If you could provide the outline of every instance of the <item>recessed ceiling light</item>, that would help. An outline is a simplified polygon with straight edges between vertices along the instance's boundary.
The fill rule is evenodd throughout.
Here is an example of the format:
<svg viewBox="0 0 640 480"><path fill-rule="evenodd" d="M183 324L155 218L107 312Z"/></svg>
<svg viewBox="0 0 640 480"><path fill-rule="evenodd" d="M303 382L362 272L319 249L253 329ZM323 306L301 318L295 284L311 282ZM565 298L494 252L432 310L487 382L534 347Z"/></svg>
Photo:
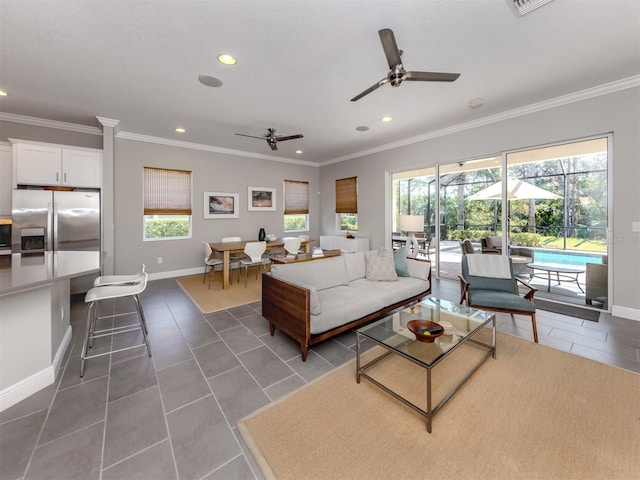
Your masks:
<svg viewBox="0 0 640 480"><path fill-rule="evenodd" d="M198 75L198 80L203 84L207 86L214 87L221 87L223 84L223 82L217 78L209 75Z"/></svg>
<svg viewBox="0 0 640 480"><path fill-rule="evenodd" d="M177 128L176 127L175 132L180 133L186 133L186 130L183 128Z"/></svg>
<svg viewBox="0 0 640 480"><path fill-rule="evenodd" d="M222 63L226 65L233 65L236 63L236 59L231 55L227 54L221 54L218 56L218 60Z"/></svg>
<svg viewBox="0 0 640 480"><path fill-rule="evenodd" d="M473 109L478 108L484 104L484 102L481 98L477 98L475 99L474 99L469 102L469 107Z"/></svg>
<svg viewBox="0 0 640 480"><path fill-rule="evenodd" d="M303 151L301 150L296 150L295 153L299 155L303 153Z"/></svg>
<svg viewBox="0 0 640 480"><path fill-rule="evenodd" d="M358 131L365 132L363 131L367 131L371 128L365 125L363 125L355 128Z"/></svg>
<svg viewBox="0 0 640 480"><path fill-rule="evenodd" d="M386 116L381 118L381 121L387 123L392 121L392 117Z"/></svg>
<svg viewBox="0 0 640 480"><path fill-rule="evenodd" d="M0 91L0 96L7 96L9 95L5 92L1 90Z"/></svg>

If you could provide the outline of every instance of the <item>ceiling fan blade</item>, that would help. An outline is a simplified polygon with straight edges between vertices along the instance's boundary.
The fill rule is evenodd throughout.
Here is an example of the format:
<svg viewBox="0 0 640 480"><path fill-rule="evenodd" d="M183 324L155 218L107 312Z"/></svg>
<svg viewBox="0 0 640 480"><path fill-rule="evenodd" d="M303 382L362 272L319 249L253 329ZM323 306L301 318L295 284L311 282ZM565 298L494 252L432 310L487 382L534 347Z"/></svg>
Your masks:
<svg viewBox="0 0 640 480"><path fill-rule="evenodd" d="M283 141L301 138L303 138L303 135L301 134L297 134L295 135L285 136L279 137L281 136L277 136L276 139L278 141Z"/></svg>
<svg viewBox="0 0 640 480"><path fill-rule="evenodd" d="M451 82L456 80L461 74L455 73L449 73L427 72L411 72L407 72L404 80L409 81L440 81Z"/></svg>
<svg viewBox="0 0 640 480"><path fill-rule="evenodd" d="M393 68L402 63L401 59L401 55L396 43L394 35L392 29L382 29L378 31L387 60L390 69L395 69Z"/></svg>
<svg viewBox="0 0 640 480"><path fill-rule="evenodd" d="M355 97L350 100L354 102L358 100L368 94L372 92L389 81L388 78L384 78L372 86Z"/></svg>
<svg viewBox="0 0 640 480"><path fill-rule="evenodd" d="M236 135L240 136L244 136L246 137L259 139L264 140L265 138L263 135L262 137L249 135L244 134L240 134L236 133Z"/></svg>

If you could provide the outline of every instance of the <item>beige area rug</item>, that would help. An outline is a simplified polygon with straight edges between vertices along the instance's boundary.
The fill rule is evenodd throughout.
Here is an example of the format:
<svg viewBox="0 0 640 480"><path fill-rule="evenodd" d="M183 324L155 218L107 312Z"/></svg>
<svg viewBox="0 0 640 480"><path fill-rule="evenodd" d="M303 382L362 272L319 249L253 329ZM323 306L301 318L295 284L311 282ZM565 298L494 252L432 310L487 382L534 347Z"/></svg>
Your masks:
<svg viewBox="0 0 640 480"><path fill-rule="evenodd" d="M178 278L177 282L198 307L202 313L209 313L261 300L261 273L256 280L255 270L250 269L246 289L244 283L244 271L240 275L240 283L237 283L237 272L233 271L232 276L233 282L228 290L222 290L222 280L219 272L216 272L216 276L211 280L211 288L208 290L208 279L203 285L203 274Z"/></svg>
<svg viewBox="0 0 640 480"><path fill-rule="evenodd" d="M266 478L327 480L384 479L624 479L640 479L640 375L499 333L497 359L489 358L434 417L432 433L428 435L423 417L365 379L356 384L354 361L337 369L238 422L239 430ZM397 356L389 356L370 370L376 378L389 382L424 408L426 402L424 370ZM480 349L471 345L457 350L455 355L432 370L434 384L453 384L457 379L460 370Z"/></svg>

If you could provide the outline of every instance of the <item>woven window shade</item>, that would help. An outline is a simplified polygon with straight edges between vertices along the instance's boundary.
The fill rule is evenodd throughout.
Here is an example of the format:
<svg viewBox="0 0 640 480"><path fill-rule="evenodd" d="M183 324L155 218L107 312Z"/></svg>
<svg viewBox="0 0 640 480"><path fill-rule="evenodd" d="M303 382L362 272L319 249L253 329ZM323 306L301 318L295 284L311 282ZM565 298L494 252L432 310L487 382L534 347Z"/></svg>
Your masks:
<svg viewBox="0 0 640 480"><path fill-rule="evenodd" d="M309 214L309 182L303 181L284 180L284 215L299 214Z"/></svg>
<svg viewBox="0 0 640 480"><path fill-rule="evenodd" d="M191 171L165 169L148 167L144 167L144 215L192 215L191 175Z"/></svg>
<svg viewBox="0 0 640 480"><path fill-rule="evenodd" d="M335 213L345 213L354 214L358 212L357 193L357 176L348 178L336 180L336 206Z"/></svg>

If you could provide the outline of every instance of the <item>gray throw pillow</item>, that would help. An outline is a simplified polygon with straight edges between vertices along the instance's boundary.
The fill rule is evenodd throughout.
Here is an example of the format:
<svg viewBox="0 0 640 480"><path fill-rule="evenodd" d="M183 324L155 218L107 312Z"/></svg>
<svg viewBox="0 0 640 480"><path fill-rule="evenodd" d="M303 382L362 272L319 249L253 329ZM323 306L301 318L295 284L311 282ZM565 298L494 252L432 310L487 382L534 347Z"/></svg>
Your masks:
<svg viewBox="0 0 640 480"><path fill-rule="evenodd" d="M386 250L379 254L377 250L374 250L365 252L366 274L366 279L373 281L397 281L398 277L395 267L393 256L390 250Z"/></svg>

